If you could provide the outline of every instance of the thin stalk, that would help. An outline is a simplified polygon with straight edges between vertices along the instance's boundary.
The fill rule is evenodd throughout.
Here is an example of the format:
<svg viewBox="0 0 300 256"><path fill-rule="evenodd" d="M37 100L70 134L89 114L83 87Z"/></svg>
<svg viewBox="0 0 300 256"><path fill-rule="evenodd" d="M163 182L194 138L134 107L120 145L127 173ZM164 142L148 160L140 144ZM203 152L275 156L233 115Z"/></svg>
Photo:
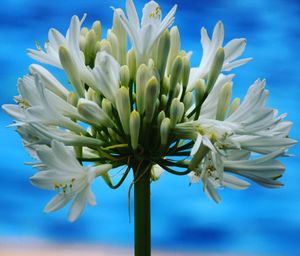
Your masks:
<svg viewBox="0 0 300 256"><path fill-rule="evenodd" d="M149 162L143 161L138 164L134 169L134 174L135 178L134 183L134 212L135 248L135 256L151 256L151 227L150 204L150 182L151 166Z"/></svg>

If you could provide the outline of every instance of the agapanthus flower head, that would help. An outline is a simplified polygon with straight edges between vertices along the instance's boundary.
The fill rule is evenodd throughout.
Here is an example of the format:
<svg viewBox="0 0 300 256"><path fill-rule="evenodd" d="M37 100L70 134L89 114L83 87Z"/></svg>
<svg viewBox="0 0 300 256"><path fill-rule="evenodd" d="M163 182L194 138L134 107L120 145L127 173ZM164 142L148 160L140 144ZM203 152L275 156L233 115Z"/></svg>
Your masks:
<svg viewBox="0 0 300 256"><path fill-rule="evenodd" d="M210 39L205 28L201 29L201 41L203 52L199 67L192 67L190 61L191 54L181 49L179 28L173 26L176 4L164 18L159 5L154 0L145 4L141 21L132 0L126 0L126 14L120 8L113 8L113 25L105 38L100 21L95 21L91 28L84 27L85 14L82 19L72 16L69 29L65 34L50 28L44 51L39 45L37 50L28 50L28 55L37 61L63 69L67 78L61 82L45 68L38 64L31 64L28 74L18 80L18 96L14 97L16 104L3 104L3 109L15 120L13 125L21 137L25 147L36 162L30 164L39 171L31 178L32 184L43 189L55 190L57 194L45 208L46 212L58 210L73 200L68 220L73 221L78 218L87 203L94 205L95 199L91 190L92 181L100 176L111 189L120 186L132 169L135 183L146 173L151 181L157 181L165 171L177 175L188 175L191 183L202 183L204 192L217 203L221 200L217 190L223 187L240 190L248 188L251 180L265 187L279 187L283 185L278 180L284 172L284 165L276 158L289 155L286 151L297 142L288 136L292 123L284 120L287 114L279 115L277 110L267 106L268 93L265 80L257 80L250 87L244 99L232 99L233 75L223 73L248 62L251 58L238 59L245 50L246 39L232 39L223 47L224 29L222 22L218 22ZM121 171L121 179L114 185L115 171Z"/></svg>

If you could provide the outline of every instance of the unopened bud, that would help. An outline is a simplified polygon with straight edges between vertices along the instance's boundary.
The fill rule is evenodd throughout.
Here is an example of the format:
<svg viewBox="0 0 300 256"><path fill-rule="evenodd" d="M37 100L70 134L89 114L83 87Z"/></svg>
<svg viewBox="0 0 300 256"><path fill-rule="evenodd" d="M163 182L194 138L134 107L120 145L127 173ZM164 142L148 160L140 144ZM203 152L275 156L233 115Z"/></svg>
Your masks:
<svg viewBox="0 0 300 256"><path fill-rule="evenodd" d="M100 43L100 51L104 51L111 55L112 55L112 47L109 41L105 39L103 39Z"/></svg>
<svg viewBox="0 0 300 256"><path fill-rule="evenodd" d="M96 37L96 39L98 42L101 38L102 34L102 29L101 22L98 20L94 22L92 28L94 30Z"/></svg>
<svg viewBox="0 0 300 256"><path fill-rule="evenodd" d="M164 146L167 145L169 137L170 131L170 124L171 122L169 118L164 118L161 124L160 129L161 144Z"/></svg>
<svg viewBox="0 0 300 256"><path fill-rule="evenodd" d="M179 31L177 27L178 26L173 26L170 32L170 48L167 67L167 73L168 75L171 74L171 71L173 63L174 60L179 53L180 49L180 36Z"/></svg>
<svg viewBox="0 0 300 256"><path fill-rule="evenodd" d="M144 113L144 109L145 101L144 103L145 94L145 90L147 82L149 78L149 73L148 68L145 64L141 64L143 65L140 65L137 71L136 80L136 97L137 107L138 111L142 114Z"/></svg>
<svg viewBox="0 0 300 256"><path fill-rule="evenodd" d="M153 76L147 83L146 87L145 98L145 112L146 122L149 123L152 121L154 115L156 103L159 93L159 83L155 77Z"/></svg>
<svg viewBox="0 0 300 256"><path fill-rule="evenodd" d="M182 71L182 65L183 67L182 58L179 56L177 56L174 61L172 67L170 82L170 91L171 91L175 89L178 82L181 77Z"/></svg>
<svg viewBox="0 0 300 256"><path fill-rule="evenodd" d="M127 65L123 65L122 67L121 65L120 72L120 79L121 85L125 86L126 87L130 86L129 85L130 80L130 76L129 69Z"/></svg>
<svg viewBox="0 0 300 256"><path fill-rule="evenodd" d="M131 110L130 100L129 96L129 92L128 88L124 87L120 87L122 88L119 88L116 94L116 105L117 109L120 119L123 129L126 135L128 135L130 134L129 127L129 122Z"/></svg>
<svg viewBox="0 0 300 256"><path fill-rule="evenodd" d="M102 103L101 105L103 110L108 116L112 116L112 105L110 101L108 99L104 98L103 97Z"/></svg>
<svg viewBox="0 0 300 256"><path fill-rule="evenodd" d="M157 69L159 73L161 79L164 77L167 61L166 61L168 57L170 48L170 34L168 30L165 30L165 31L161 36L158 43L157 52Z"/></svg>
<svg viewBox="0 0 300 256"><path fill-rule="evenodd" d="M193 100L193 94L190 92L186 92L184 98L183 102L185 107L185 111L186 111L192 106Z"/></svg>
<svg viewBox="0 0 300 256"><path fill-rule="evenodd" d="M67 102L72 105L76 107L77 105L78 99L77 95L73 92L69 92L67 96Z"/></svg>
<svg viewBox="0 0 300 256"><path fill-rule="evenodd" d="M85 61L86 65L90 64L91 60L93 60L95 56L96 48L96 34L94 30L90 30L87 34L85 38L85 51L84 49Z"/></svg>
<svg viewBox="0 0 300 256"><path fill-rule="evenodd" d="M80 99L79 99L77 107L78 111L85 119L94 124L99 126L99 124L105 126L111 127L112 126L112 122L108 116L105 113L95 102L91 101L82 98Z"/></svg>
<svg viewBox="0 0 300 256"><path fill-rule="evenodd" d="M188 83L190 74L190 62L188 57L186 56L183 57L183 61L182 78L182 84L184 88L187 88Z"/></svg>
<svg viewBox="0 0 300 256"><path fill-rule="evenodd" d="M240 104L240 98L235 98L232 103L231 106L229 113L229 115L233 114L239 106Z"/></svg>
<svg viewBox="0 0 300 256"><path fill-rule="evenodd" d="M224 50L223 48L218 48L215 55L211 66L208 75L208 79L207 86L206 90L207 94L211 91L222 69L223 64L225 55Z"/></svg>
<svg viewBox="0 0 300 256"><path fill-rule="evenodd" d="M134 50L132 49L128 52L127 57L127 66L129 67L130 75L130 79L134 81L135 80L136 70L137 69L136 64L136 55Z"/></svg>
<svg viewBox="0 0 300 256"><path fill-rule="evenodd" d="M181 102L180 102L178 98L176 98L172 100L170 111L170 126L171 128L175 128L176 124L181 120L184 113L184 104Z"/></svg>
<svg viewBox="0 0 300 256"><path fill-rule="evenodd" d="M152 166L151 171L151 177L152 181L155 181L159 180L160 177L164 171L164 169L157 164L156 164Z"/></svg>
<svg viewBox="0 0 300 256"><path fill-rule="evenodd" d="M226 115L227 111L229 107L232 94L232 84L230 83L226 83L221 89L218 102L217 109L216 119L219 120L223 121Z"/></svg>
<svg viewBox="0 0 300 256"><path fill-rule="evenodd" d="M139 112L135 111L132 111L130 117L130 131L131 145L133 150L137 149L138 145L139 138L140 124L140 117Z"/></svg>
<svg viewBox="0 0 300 256"><path fill-rule="evenodd" d="M196 81L194 85L195 92L196 96L196 105L200 104L200 103L202 100L204 96L205 92L205 84L203 79L200 79Z"/></svg>
<svg viewBox="0 0 300 256"><path fill-rule="evenodd" d="M112 49L112 56L117 60L119 60L119 45L118 40L115 34L110 30L109 30L107 34L108 34L107 38L111 45Z"/></svg>
<svg viewBox="0 0 300 256"><path fill-rule="evenodd" d="M165 117L165 113L162 109L162 112L161 110L157 117L157 125L159 128L162 122Z"/></svg>
<svg viewBox="0 0 300 256"><path fill-rule="evenodd" d="M69 52L64 46L60 46L59 51L59 56L61 64L63 67L71 83L74 87L79 97L84 97L84 89L82 83L80 79L79 72L76 64L75 64L73 59Z"/></svg>

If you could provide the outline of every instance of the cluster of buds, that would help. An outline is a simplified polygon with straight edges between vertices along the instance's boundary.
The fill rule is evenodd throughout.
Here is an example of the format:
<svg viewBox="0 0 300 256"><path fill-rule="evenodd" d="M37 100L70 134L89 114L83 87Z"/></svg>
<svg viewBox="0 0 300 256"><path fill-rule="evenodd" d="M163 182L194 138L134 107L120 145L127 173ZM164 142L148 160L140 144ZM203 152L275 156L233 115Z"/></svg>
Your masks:
<svg viewBox="0 0 300 256"><path fill-rule="evenodd" d="M89 185L99 176L112 188L120 186L132 169L145 161L149 167L152 181L156 181L164 171L177 175L189 175L191 183L202 182L204 191L217 202L221 201L216 189L222 187L245 189L251 184L237 176L243 176L267 187L278 187L282 185L278 180L285 168L276 158L280 156L287 156L287 149L296 143L287 136L293 123L283 120L285 115L277 115L277 111L266 106L268 92L265 88L265 81L257 80L250 88L243 101L238 98L232 99L233 75L223 73L248 62L250 58L238 59L245 49L246 39L233 39L223 46L224 34L223 23L217 22L211 39L205 29L200 30L203 55L199 67L191 67L190 61L191 53L181 50L179 29L172 25L177 6L173 7L163 20L159 4L152 0L144 6L141 23L131 0L127 0L126 7L127 15L120 9L114 9L113 25L104 39L100 21L94 22L91 29L82 26L86 15L80 20L77 16L72 17L70 26L65 36L55 29L49 29L49 38L44 49L28 50L29 56L38 61L64 70L70 86L65 86L46 69L38 64L32 64L29 68L30 72L18 81L19 96L14 97L17 104L7 104L3 106L4 110L15 119L15 126L31 156L36 160L32 165L39 170L30 180L38 187L58 191L56 195L45 208L46 212L57 211L73 199L69 217L71 221L79 217L87 202L94 206L95 200ZM118 183L114 184L111 173L125 165L126 169ZM128 38L133 48L128 49ZM143 175L143 169L137 176Z"/></svg>

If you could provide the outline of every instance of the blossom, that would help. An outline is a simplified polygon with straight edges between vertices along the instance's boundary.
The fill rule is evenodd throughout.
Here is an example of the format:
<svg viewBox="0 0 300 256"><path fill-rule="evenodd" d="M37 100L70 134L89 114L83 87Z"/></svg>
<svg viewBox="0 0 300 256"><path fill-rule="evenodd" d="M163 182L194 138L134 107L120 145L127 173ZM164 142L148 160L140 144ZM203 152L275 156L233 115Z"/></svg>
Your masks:
<svg viewBox="0 0 300 256"><path fill-rule="evenodd" d="M221 200L219 189L226 188L241 190L247 189L253 181L265 187L274 188L283 186L279 180L286 168L277 158L290 156L289 149L297 142L288 136L293 123L286 120L287 115L267 105L269 92L266 88L266 81L258 79L249 88L243 100L236 98L232 99L235 74L223 73L248 62L250 58L239 59L247 45L244 38L230 40L223 48L224 30L222 22L217 22L211 40L205 28L201 29L202 58L199 67L192 67L190 60L191 53L180 49L180 35L178 27L172 27L177 6L173 7L163 20L159 4L150 0L144 7L141 22L132 0L126 0L126 16L122 9L114 9L113 27L107 31L107 37L103 36L101 22L96 20L91 28L81 27L86 15L81 20L76 16L72 17L69 28L65 36L55 29L50 29L45 49L28 50L28 54L37 61L63 69L66 81L59 81L49 70L38 64L29 65L29 74L19 78L17 86L19 94L13 98L16 104L5 104L1 108L15 120L10 126L15 128L21 138L23 145L35 162L26 163L39 171L31 178L32 184L43 189L53 190L58 193L45 207L46 212L57 211L73 200L68 219L72 222L79 217L87 203L94 205L95 199L90 186L98 176L111 188L115 189L122 185L129 173L133 171L133 185L138 186L142 182L158 181L163 172L183 176L188 175L191 183L202 183L204 192L218 204ZM118 181L113 169L123 170L123 166L125 170ZM126 33L130 39L132 48L128 48Z"/></svg>
<svg viewBox="0 0 300 256"><path fill-rule="evenodd" d="M38 148L36 151L38 157L46 169L35 174L31 179L32 184L40 188L50 190L55 190L57 194L47 205L44 210L46 213L56 211L60 209L73 200L68 217L70 221L75 221L81 214L87 202L91 205L95 205L96 203L95 198L90 186L96 177L104 174L113 167L109 164L105 164L96 166L82 167L77 160L74 152L66 147L61 143L53 140L51 144L51 148Z"/></svg>
<svg viewBox="0 0 300 256"><path fill-rule="evenodd" d="M215 26L211 40L208 35L207 30L203 27L201 30L201 42L203 50L203 53L199 67L192 69L189 83L189 87L193 86L194 82L198 79L202 78L206 78L211 68L213 59L216 54L218 48L223 47L224 35L224 28L223 24L220 20ZM246 39L242 38L238 39L234 39L228 42L224 47L225 57L224 62L222 67L222 71L231 71L232 69L245 64L253 58L247 58L236 60L244 52L246 44Z"/></svg>
<svg viewBox="0 0 300 256"><path fill-rule="evenodd" d="M140 24L139 18L132 0L127 0L126 5L127 19L122 9L114 9L119 17L122 24L124 28L127 32L137 56L138 64L147 63L147 59L155 43L161 34L169 27L173 24L175 18L174 17L177 8L177 4L173 7L162 21L162 15L160 7L155 1L151 1L146 4L143 9L143 16Z"/></svg>

